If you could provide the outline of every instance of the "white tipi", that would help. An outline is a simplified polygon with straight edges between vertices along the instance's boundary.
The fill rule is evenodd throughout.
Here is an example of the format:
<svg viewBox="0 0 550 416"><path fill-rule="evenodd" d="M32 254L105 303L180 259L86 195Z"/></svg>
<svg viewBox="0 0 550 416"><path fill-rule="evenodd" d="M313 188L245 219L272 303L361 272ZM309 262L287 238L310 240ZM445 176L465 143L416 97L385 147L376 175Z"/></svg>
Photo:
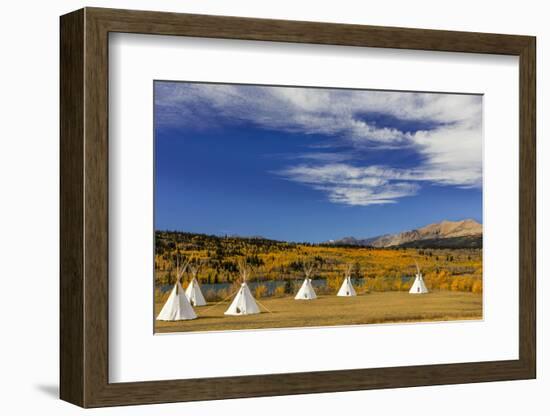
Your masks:
<svg viewBox="0 0 550 416"><path fill-rule="evenodd" d="M353 287L351 280L351 266L348 266L346 273L346 276L343 283L340 288L337 294L337 296L348 297L352 296L356 296L356 292L354 288Z"/></svg>
<svg viewBox="0 0 550 416"><path fill-rule="evenodd" d="M309 263L308 264L304 263L303 265L305 276L304 281L295 297L296 300L312 300L317 298L316 294L312 285L310 276L313 270L313 264Z"/></svg>
<svg viewBox="0 0 550 416"><path fill-rule="evenodd" d="M206 301L203 295L196 277L200 268L199 264L189 265L190 272L191 270L192 279L187 288L185 292L186 297L192 305L196 307L198 306L202 306L206 305Z"/></svg>
<svg viewBox="0 0 550 416"><path fill-rule="evenodd" d="M226 315L241 315L256 314L260 313L260 310L246 283L249 271L243 261L238 266L243 281L235 297L229 307L224 313Z"/></svg>
<svg viewBox="0 0 550 416"><path fill-rule="evenodd" d="M411 288L409 291L410 294L424 294L429 293L429 292L423 280L423 278L418 265L416 262L417 273L415 279Z"/></svg>
<svg viewBox="0 0 550 416"><path fill-rule="evenodd" d="M170 295L156 319L163 321L169 321L188 320L198 318L185 294L180 282L181 277L189 265L189 261L185 262L182 268L179 267L179 259L178 257L176 268L176 282Z"/></svg>

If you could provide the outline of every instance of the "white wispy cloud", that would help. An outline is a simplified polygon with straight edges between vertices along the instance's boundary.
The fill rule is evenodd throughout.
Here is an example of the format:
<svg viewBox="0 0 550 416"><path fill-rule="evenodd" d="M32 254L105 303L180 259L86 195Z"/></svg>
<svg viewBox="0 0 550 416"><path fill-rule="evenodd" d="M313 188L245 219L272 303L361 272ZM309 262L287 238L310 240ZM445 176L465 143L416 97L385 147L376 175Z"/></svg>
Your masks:
<svg viewBox="0 0 550 416"><path fill-rule="evenodd" d="M302 165L290 167L276 173L282 176L294 181L309 185L318 190L325 192L331 202L353 205L367 205L393 203L398 198L415 194L420 187L416 184L406 180L407 173L394 171L379 166L372 166L360 168L340 163L314 166Z"/></svg>
<svg viewBox="0 0 550 416"><path fill-rule="evenodd" d="M342 162L348 160L353 159L353 155L343 152L308 152L287 156L291 159L297 159L308 160L318 162L324 162L331 163Z"/></svg>
<svg viewBox="0 0 550 416"><path fill-rule="evenodd" d="M400 198L416 194L423 182L461 187L477 187L481 185L482 165L481 154L482 136L481 127L482 103L481 96L470 95L300 88L178 83L159 83L156 88L157 123L164 125L186 125L198 128L210 128L223 123L249 122L263 128L303 134L321 134L334 137L336 142L344 141L362 152L380 148L399 149L406 147L415 149L421 161L417 166L405 169L391 166L361 166L349 162L350 155L337 152L315 151L296 156L308 162L294 165L276 173L285 178L311 187L325 193L331 202L353 205L365 205L393 203ZM421 122L430 127L416 131L403 131L396 127L380 126L370 121L368 115L390 116L398 121ZM325 144L325 151L331 145Z"/></svg>

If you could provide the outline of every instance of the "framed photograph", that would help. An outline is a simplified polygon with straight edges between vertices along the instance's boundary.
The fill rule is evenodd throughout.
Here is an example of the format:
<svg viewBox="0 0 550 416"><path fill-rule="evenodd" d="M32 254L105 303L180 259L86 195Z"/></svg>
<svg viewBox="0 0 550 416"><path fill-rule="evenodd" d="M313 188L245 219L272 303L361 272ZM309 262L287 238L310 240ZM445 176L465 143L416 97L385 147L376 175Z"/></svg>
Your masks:
<svg viewBox="0 0 550 416"><path fill-rule="evenodd" d="M90 8L61 16L61 399L85 407L93 407L525 379L536 378L535 277L535 37Z"/></svg>

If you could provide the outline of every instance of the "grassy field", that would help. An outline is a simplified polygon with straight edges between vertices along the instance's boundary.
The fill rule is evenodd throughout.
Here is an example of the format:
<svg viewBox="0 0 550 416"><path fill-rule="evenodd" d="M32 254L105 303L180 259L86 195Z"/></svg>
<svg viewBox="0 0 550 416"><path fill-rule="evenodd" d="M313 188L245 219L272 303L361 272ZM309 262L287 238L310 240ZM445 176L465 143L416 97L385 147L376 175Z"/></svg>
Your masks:
<svg viewBox="0 0 550 416"><path fill-rule="evenodd" d="M156 321L156 333L175 332L208 331L325 326L380 323L459 320L473 320L482 318L482 294L446 291L435 291L424 295L410 295L406 292L375 292L355 297L322 296L312 301L298 301L290 297L260 299L262 314L242 316L224 316L223 314L229 305L229 301L218 304L213 303L206 306L195 308L198 319L186 321L166 322ZM162 304L158 302L155 306L156 315L160 311Z"/></svg>

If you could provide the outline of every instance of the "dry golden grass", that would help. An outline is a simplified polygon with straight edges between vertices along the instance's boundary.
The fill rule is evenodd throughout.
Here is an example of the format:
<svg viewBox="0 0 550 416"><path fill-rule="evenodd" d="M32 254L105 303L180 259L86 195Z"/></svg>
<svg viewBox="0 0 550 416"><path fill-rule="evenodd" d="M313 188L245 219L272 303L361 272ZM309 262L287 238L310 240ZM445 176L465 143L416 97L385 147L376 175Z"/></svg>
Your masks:
<svg viewBox="0 0 550 416"><path fill-rule="evenodd" d="M410 295L406 292L376 292L355 297L321 296L313 301L296 301L293 297L271 298L260 299L262 313L257 315L235 316L226 316L222 315L229 305L229 300L218 305L212 304L195 309L199 319L186 321L168 322L156 321L156 333L175 332L208 331L279 328L331 326L380 323L461 320L471 320L482 319L482 294L446 291L436 291L425 295ZM163 303L159 302L155 305L155 314L160 311ZM267 313L266 308L272 311Z"/></svg>

